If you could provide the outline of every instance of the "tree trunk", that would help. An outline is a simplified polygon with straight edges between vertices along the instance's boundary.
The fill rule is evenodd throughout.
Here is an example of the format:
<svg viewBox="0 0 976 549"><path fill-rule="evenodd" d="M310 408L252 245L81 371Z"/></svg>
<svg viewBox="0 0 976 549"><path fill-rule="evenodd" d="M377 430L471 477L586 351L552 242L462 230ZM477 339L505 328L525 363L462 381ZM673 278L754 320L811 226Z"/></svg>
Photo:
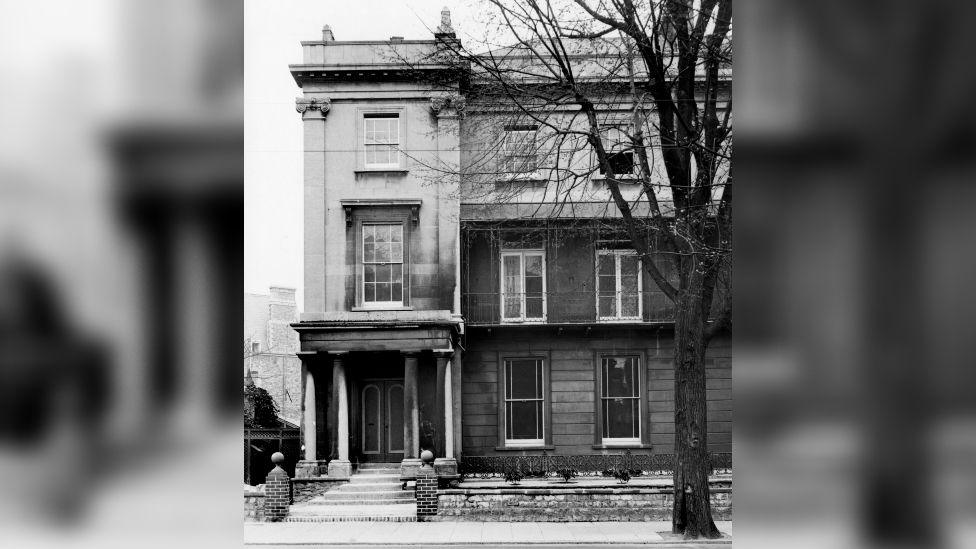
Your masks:
<svg viewBox="0 0 976 549"><path fill-rule="evenodd" d="M703 297L712 294L705 289L707 281L691 267L687 283L680 293L676 309L674 358L675 428L674 499L672 517L672 532L684 535L686 539L705 538L713 539L721 536L711 516L708 480L710 469L707 439L707 414L704 358L706 346L704 310L702 306Z"/></svg>

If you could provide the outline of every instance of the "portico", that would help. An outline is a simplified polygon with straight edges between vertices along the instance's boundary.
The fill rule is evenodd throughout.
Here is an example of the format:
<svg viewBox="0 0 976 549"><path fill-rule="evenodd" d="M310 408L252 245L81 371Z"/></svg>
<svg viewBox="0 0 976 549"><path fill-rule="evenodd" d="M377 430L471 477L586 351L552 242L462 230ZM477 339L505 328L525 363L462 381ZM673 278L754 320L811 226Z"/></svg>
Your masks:
<svg viewBox="0 0 976 549"><path fill-rule="evenodd" d="M459 377L461 356L457 341L463 327L449 311L385 311L369 312L328 313L329 319L303 321L292 325L300 334L303 369L303 457L296 469L297 476L345 478L350 477L355 464L367 462L401 462L401 478L413 479L420 466L420 451L430 449L436 456L435 467L440 475L451 476L457 473L455 441L460 430L460 388Z"/></svg>

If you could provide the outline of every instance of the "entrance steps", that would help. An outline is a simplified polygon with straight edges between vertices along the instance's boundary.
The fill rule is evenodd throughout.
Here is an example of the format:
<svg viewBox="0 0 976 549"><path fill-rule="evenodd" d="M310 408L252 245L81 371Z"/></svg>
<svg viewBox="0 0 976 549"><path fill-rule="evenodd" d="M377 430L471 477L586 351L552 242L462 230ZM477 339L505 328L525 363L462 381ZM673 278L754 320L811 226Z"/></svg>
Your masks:
<svg viewBox="0 0 976 549"><path fill-rule="evenodd" d="M403 483L399 480L400 474L399 464L361 464L351 477L349 482L303 503L292 505L285 522L387 521L398 522L416 522L416 502L413 488L403 489Z"/></svg>

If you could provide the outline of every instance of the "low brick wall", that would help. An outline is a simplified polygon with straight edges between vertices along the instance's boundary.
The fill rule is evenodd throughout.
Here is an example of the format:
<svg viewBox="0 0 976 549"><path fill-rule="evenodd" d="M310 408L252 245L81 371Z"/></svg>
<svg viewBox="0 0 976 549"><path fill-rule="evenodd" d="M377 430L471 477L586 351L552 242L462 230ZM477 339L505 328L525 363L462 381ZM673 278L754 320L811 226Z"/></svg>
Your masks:
<svg viewBox="0 0 976 549"><path fill-rule="evenodd" d="M462 487L439 491L438 515L427 520L450 521L636 521L670 520L673 497L671 486L629 486L625 485L583 486L553 482L551 486L518 486L466 488ZM717 481L712 483L711 498L713 517L717 520L730 520L732 513L731 481Z"/></svg>
<svg viewBox="0 0 976 549"><path fill-rule="evenodd" d="M298 503L304 502L346 483L349 479L337 479L325 477L312 477L310 478L296 478L291 480L292 494L292 503Z"/></svg>
<svg viewBox="0 0 976 549"><path fill-rule="evenodd" d="M255 522L261 522L265 520L264 512L265 494L263 490L263 485L256 487L245 487L244 496L244 517L245 521Z"/></svg>

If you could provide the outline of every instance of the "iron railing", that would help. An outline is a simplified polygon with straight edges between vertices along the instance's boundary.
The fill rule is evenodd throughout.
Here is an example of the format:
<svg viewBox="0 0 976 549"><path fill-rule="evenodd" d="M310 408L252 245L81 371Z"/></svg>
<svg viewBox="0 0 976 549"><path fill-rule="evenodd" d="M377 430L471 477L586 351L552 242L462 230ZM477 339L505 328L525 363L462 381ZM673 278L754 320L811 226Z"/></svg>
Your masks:
<svg viewBox="0 0 976 549"><path fill-rule="evenodd" d="M585 292L503 293L498 292L480 293L464 293L462 311L468 325L534 324L562 324L632 322L669 322L674 320L675 305L663 292L615 293L600 293L599 298L603 302L598 308L598 296L596 292Z"/></svg>
<svg viewBox="0 0 976 549"><path fill-rule="evenodd" d="M527 477L547 477L556 475L558 470L567 469L581 476L611 476L616 471L627 471L634 475L664 475L673 473L674 454L634 454L627 452L619 454L563 455L548 454L544 452L540 455L462 456L458 461L459 474L465 478L483 478L502 477L515 470ZM709 460L712 473L732 473L732 453L710 453Z"/></svg>

